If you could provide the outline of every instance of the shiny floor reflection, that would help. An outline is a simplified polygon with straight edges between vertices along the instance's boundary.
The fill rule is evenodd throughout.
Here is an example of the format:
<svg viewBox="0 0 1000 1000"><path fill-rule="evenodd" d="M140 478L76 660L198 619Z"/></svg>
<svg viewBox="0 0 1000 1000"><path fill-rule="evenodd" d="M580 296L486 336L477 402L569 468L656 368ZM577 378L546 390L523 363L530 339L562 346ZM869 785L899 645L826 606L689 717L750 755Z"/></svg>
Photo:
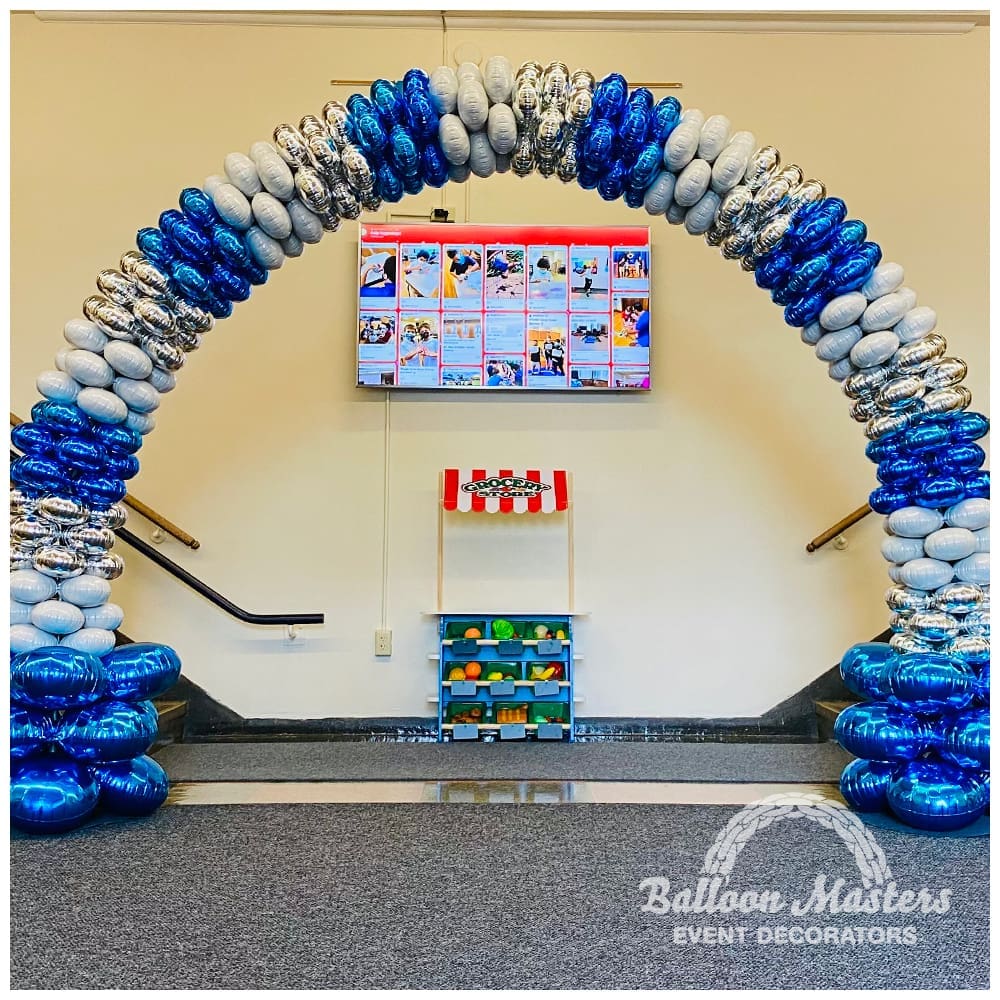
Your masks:
<svg viewBox="0 0 1000 1000"><path fill-rule="evenodd" d="M660 804L743 805L768 795L785 792L818 792L828 797L841 798L836 784L557 781L550 780L356 782L226 782L178 783L172 786L167 805L183 806L328 803L541 804Z"/></svg>

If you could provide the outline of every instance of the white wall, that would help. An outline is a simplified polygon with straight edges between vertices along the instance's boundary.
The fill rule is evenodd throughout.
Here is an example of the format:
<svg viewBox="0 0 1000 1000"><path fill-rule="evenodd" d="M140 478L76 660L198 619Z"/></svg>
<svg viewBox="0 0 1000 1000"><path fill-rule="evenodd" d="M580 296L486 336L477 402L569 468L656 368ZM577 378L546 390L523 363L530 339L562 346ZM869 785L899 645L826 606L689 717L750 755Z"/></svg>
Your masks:
<svg viewBox="0 0 1000 1000"><path fill-rule="evenodd" d="M851 532L849 550L805 554L805 541L865 501L874 481L860 426L849 420L845 398L752 279L699 240L654 219L654 392L640 397L457 398L397 393L387 410L382 394L353 388L356 231L349 227L292 261L208 337L161 410L131 491L203 540L197 553L169 540L163 551L248 609L326 612L328 624L289 643L280 632L237 624L121 545L129 569L115 587L131 636L174 644L192 680L245 716L294 718L431 714L433 621L420 616L434 602L436 473L448 465L559 465L576 477L578 606L593 614L579 629L581 715L723 716L759 714L815 677L855 641L870 638L886 625L880 519L872 516ZM33 375L50 365L66 319L76 316L95 279L188 186L221 169L222 158L351 90L331 88L329 78L399 77L412 64L430 70L463 42L519 61L555 59L636 80L681 80L681 103L726 114L842 195L926 303L935 306L952 351L970 362L969 386L985 407L987 341L987 28L960 34L844 34L473 30L203 25L45 23L24 12L12 15L12 409L25 417L36 398ZM417 214L444 203L472 222L644 223L648 218L571 186L507 175L410 198L399 209ZM394 629L394 656L386 662L372 657L373 631L382 616L383 446L390 454L388 622ZM134 515L129 526L147 536L150 526Z"/></svg>

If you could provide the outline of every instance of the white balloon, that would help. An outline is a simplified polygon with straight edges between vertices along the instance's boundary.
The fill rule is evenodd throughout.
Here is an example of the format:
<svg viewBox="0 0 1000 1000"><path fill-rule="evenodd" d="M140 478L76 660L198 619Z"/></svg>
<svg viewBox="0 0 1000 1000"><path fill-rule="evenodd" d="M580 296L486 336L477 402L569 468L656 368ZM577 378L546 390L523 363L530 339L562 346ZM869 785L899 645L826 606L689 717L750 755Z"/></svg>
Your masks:
<svg viewBox="0 0 1000 1000"><path fill-rule="evenodd" d="M177 382L176 377L173 373L160 368L153 368L148 377L148 381L156 390L162 394L172 391L176 386Z"/></svg>
<svg viewBox="0 0 1000 1000"><path fill-rule="evenodd" d="M988 498L967 498L949 508L945 515L945 521L950 526L968 529L974 531L988 526L990 522L990 502Z"/></svg>
<svg viewBox="0 0 1000 1000"><path fill-rule="evenodd" d="M281 245L286 257L298 258L302 254L304 247L303 243L293 232L287 237L280 241Z"/></svg>
<svg viewBox="0 0 1000 1000"><path fill-rule="evenodd" d="M89 350L81 350L77 349L68 351L64 358L65 372L82 385L103 388L111 384L114 379L114 373L111 367L101 355Z"/></svg>
<svg viewBox="0 0 1000 1000"><path fill-rule="evenodd" d="M990 550L990 527L988 526L973 532L976 539L976 551L980 553L988 553Z"/></svg>
<svg viewBox="0 0 1000 1000"><path fill-rule="evenodd" d="M84 626L84 613L75 605L69 602L57 600L48 600L32 606L30 618L32 624L41 629L55 635L66 635L76 631Z"/></svg>
<svg viewBox="0 0 1000 1000"><path fill-rule="evenodd" d="M246 234L246 241L252 255L259 264L269 270L279 269L283 264L285 259L285 254L279 243L255 226L249 229Z"/></svg>
<svg viewBox="0 0 1000 1000"><path fill-rule="evenodd" d="M111 583L106 579L89 574L82 575L62 581L58 588L61 599L82 608L93 607L106 603L111 593Z"/></svg>
<svg viewBox="0 0 1000 1000"><path fill-rule="evenodd" d="M828 374L830 378L838 382L843 382L846 378L857 370L851 362L849 357L833 362L828 365Z"/></svg>
<svg viewBox="0 0 1000 1000"><path fill-rule="evenodd" d="M83 613L85 627L112 631L120 627L124 618L124 611L119 605L112 603L105 603L98 606L86 609Z"/></svg>
<svg viewBox="0 0 1000 1000"><path fill-rule="evenodd" d="M938 511L917 506L906 506L898 509L889 514L886 521L887 529L897 535L910 538L923 538L942 527L944 523L944 516ZM918 589L937 589L922 587Z"/></svg>
<svg viewBox="0 0 1000 1000"><path fill-rule="evenodd" d="M685 216L684 226L691 235L702 235L712 226L721 201L720 195L709 189L693 207L689 208Z"/></svg>
<svg viewBox="0 0 1000 1000"><path fill-rule="evenodd" d="M211 199L215 191L223 184L231 183L225 175L213 174L206 178L202 185L202 189Z"/></svg>
<svg viewBox="0 0 1000 1000"><path fill-rule="evenodd" d="M76 403L82 411L99 423L113 424L120 423L126 419L128 411L126 403L110 390L88 387L81 390L77 396Z"/></svg>
<svg viewBox="0 0 1000 1000"><path fill-rule="evenodd" d="M862 315L860 322L860 326L865 333L886 330L894 326L903 317L910 307L906 297L898 292L894 292L883 296L871 302Z"/></svg>
<svg viewBox="0 0 1000 1000"><path fill-rule="evenodd" d="M232 184L221 184L213 192L210 197L216 210L223 221L235 228L246 231L253 223L253 215L250 202L245 195Z"/></svg>
<svg viewBox="0 0 1000 1000"><path fill-rule="evenodd" d="M324 230L320 219L298 199L292 199L285 207L290 217L294 234L304 243L313 244L319 243L322 238Z"/></svg>
<svg viewBox="0 0 1000 1000"><path fill-rule="evenodd" d="M263 188L283 203L292 200L296 193L294 179L290 169L283 159L269 146L267 150L262 148L254 160Z"/></svg>
<svg viewBox="0 0 1000 1000"><path fill-rule="evenodd" d="M439 141L444 155L450 164L461 165L467 163L470 152L470 142L468 134L462 120L457 115L445 114L439 119Z"/></svg>
<svg viewBox="0 0 1000 1000"><path fill-rule="evenodd" d="M707 191L711 180L711 165L704 159L695 158L688 163L678 175L674 190L674 200L680 207L689 208L696 204Z"/></svg>
<svg viewBox="0 0 1000 1000"><path fill-rule="evenodd" d="M907 562L900 568L900 576L903 583L916 589L927 590L934 590L950 582L955 576L955 568L949 563L930 558L919 558Z"/></svg>
<svg viewBox="0 0 1000 1000"><path fill-rule="evenodd" d="M646 191L644 197L644 209L651 215L663 215L672 203L674 189L676 181L676 175L667 170L662 170Z"/></svg>
<svg viewBox="0 0 1000 1000"><path fill-rule="evenodd" d="M483 80L484 88L490 100L496 104L503 102L509 102L513 89L513 66L505 56L492 56L487 61L483 70Z"/></svg>
<svg viewBox="0 0 1000 1000"><path fill-rule="evenodd" d="M54 360L55 365L58 370L65 372L66 370L66 360L71 350L69 347L61 347L56 353Z"/></svg>
<svg viewBox="0 0 1000 1000"><path fill-rule="evenodd" d="M693 118L690 122L682 122L671 133L664 147L663 162L668 169L676 173L683 169L696 155L700 138L701 122Z"/></svg>
<svg viewBox="0 0 1000 1000"><path fill-rule="evenodd" d="M38 603L49 599L57 592L58 584L51 578L33 569L23 569L11 572L9 579L10 595L12 600L29 605Z"/></svg>
<svg viewBox="0 0 1000 1000"><path fill-rule="evenodd" d="M665 214L666 221L672 225L680 225L684 223L686 216L688 210L674 201L668 208Z"/></svg>
<svg viewBox="0 0 1000 1000"><path fill-rule="evenodd" d="M866 298L871 301L894 291L900 287L904 280L904 270L900 264L889 262L883 262L876 267L861 289Z"/></svg>
<svg viewBox="0 0 1000 1000"><path fill-rule="evenodd" d="M711 187L716 193L724 194L738 184L744 175L753 148L753 144L748 145L737 142L734 138L713 163Z"/></svg>
<svg viewBox="0 0 1000 1000"><path fill-rule="evenodd" d="M488 115L486 132L491 145L497 154L508 154L514 149L517 139L517 125L513 110L506 104L499 103L490 108Z"/></svg>
<svg viewBox="0 0 1000 1000"><path fill-rule="evenodd" d="M471 171L467 163L455 164L457 163L449 163L449 181L457 183L463 183L469 179Z"/></svg>
<svg viewBox="0 0 1000 1000"><path fill-rule="evenodd" d="M927 555L933 558L954 562L972 554L976 551L976 537L969 529L955 527L945 527L928 535L924 540L924 548Z"/></svg>
<svg viewBox="0 0 1000 1000"><path fill-rule="evenodd" d="M862 369L876 366L889 360L895 353L899 347L899 339L892 330L884 330L863 336L851 349L850 357L853 364Z"/></svg>
<svg viewBox="0 0 1000 1000"><path fill-rule="evenodd" d="M909 310L894 327L894 331L902 344L910 343L921 339L934 330L937 322L937 316L935 310L927 306L918 306Z"/></svg>
<svg viewBox="0 0 1000 1000"><path fill-rule="evenodd" d="M731 121L723 115L711 115L702 126L697 154L700 158L712 164L723 151L729 142L731 131Z"/></svg>
<svg viewBox="0 0 1000 1000"><path fill-rule="evenodd" d="M17 601L12 598L10 601L10 613L9 624L16 625L30 624L30 614L34 605Z"/></svg>
<svg viewBox="0 0 1000 1000"><path fill-rule="evenodd" d="M868 301L861 292L851 292L836 297L829 302L820 313L819 322L826 330L835 331L855 324L864 312L868 305Z"/></svg>
<svg viewBox="0 0 1000 1000"><path fill-rule="evenodd" d="M919 538L909 538L892 535L885 538L881 545L881 551L883 558L892 563L902 564L924 556L923 540Z"/></svg>
<svg viewBox="0 0 1000 1000"><path fill-rule="evenodd" d="M815 349L816 357L823 361L833 362L848 358L853 348L862 338L861 329L857 325L853 325L827 333L817 342Z"/></svg>
<svg viewBox="0 0 1000 1000"><path fill-rule="evenodd" d="M103 656L110 652L115 646L115 636L113 631L97 628L83 628L62 638L59 645L97 656Z"/></svg>
<svg viewBox="0 0 1000 1000"><path fill-rule="evenodd" d="M457 107L458 115L471 132L482 129L486 123L489 110L489 99L481 82L467 77L460 82L457 100Z"/></svg>
<svg viewBox="0 0 1000 1000"><path fill-rule="evenodd" d="M292 232L292 221L288 212L282 202L267 192L260 192L252 198L251 206L257 225L268 235L279 241L288 237Z"/></svg>
<svg viewBox="0 0 1000 1000"><path fill-rule="evenodd" d="M896 293L905 305L906 312L913 310L917 305L917 293L909 287L904 286L897 289Z"/></svg>
<svg viewBox="0 0 1000 1000"><path fill-rule="evenodd" d="M680 122L683 125L696 125L699 131L705 123L706 119L705 115L700 109L694 108L687 108L682 111Z"/></svg>
<svg viewBox="0 0 1000 1000"><path fill-rule="evenodd" d="M469 137L470 146L469 161L469 166L472 172L480 177L487 177L494 173L496 168L496 155L485 132L474 132Z"/></svg>
<svg viewBox="0 0 1000 1000"><path fill-rule="evenodd" d="M120 341L111 341L104 350L104 359L114 371L123 376L133 379L145 379L150 376L154 368L152 360L143 350L135 345Z"/></svg>
<svg viewBox="0 0 1000 1000"><path fill-rule="evenodd" d="M74 402L82 388L73 378L64 372L56 370L48 370L40 373L36 378L36 387L42 396L52 401L67 403Z"/></svg>
<svg viewBox="0 0 1000 1000"><path fill-rule="evenodd" d="M87 320L76 318L68 321L64 326L64 337L70 344L79 349L100 353L108 342L110 338L95 324Z"/></svg>
<svg viewBox="0 0 1000 1000"><path fill-rule="evenodd" d="M9 644L10 652L16 654L30 651L47 646L54 646L58 644L58 639L54 636L47 633L30 624L16 624L9 629Z"/></svg>
<svg viewBox="0 0 1000 1000"><path fill-rule="evenodd" d="M800 336L803 343L814 347L824 335L826 331L824 329L817 320L802 328Z"/></svg>
<svg viewBox="0 0 1000 1000"><path fill-rule="evenodd" d="M977 584L984 586L990 583L990 557L988 552L976 552L959 561L954 567L956 576L962 581Z"/></svg>
<svg viewBox="0 0 1000 1000"><path fill-rule="evenodd" d="M128 414L124 422L128 428L134 430L144 436L150 433L156 427L156 419L154 415L150 413L140 413L132 410L128 410Z"/></svg>
<svg viewBox="0 0 1000 1000"><path fill-rule="evenodd" d="M148 382L119 376L114 381L113 386L115 394L125 403L129 410L143 414L152 412L160 406L160 395Z"/></svg>
<svg viewBox="0 0 1000 1000"><path fill-rule="evenodd" d="M477 63L470 61L463 61L458 67L456 71L456 76L460 87L465 81L470 79L477 82L482 83L483 79L482 73Z"/></svg>
<svg viewBox="0 0 1000 1000"><path fill-rule="evenodd" d="M224 169L231 185L249 199L262 190L262 185L256 166L250 158L240 152L233 152L226 156L224 162Z"/></svg>
<svg viewBox="0 0 1000 1000"><path fill-rule="evenodd" d="M432 102L440 115L449 114L455 111L457 104L457 98L459 82L455 73L450 67L440 66L429 75L429 90Z"/></svg>

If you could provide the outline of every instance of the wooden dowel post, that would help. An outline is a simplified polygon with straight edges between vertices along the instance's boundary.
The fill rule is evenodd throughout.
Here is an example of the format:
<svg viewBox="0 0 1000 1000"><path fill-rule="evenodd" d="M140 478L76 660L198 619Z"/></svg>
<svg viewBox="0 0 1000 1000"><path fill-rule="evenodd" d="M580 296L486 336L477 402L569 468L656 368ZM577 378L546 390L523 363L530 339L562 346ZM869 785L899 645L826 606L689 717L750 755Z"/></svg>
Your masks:
<svg viewBox="0 0 1000 1000"><path fill-rule="evenodd" d="M806 552L813 552L825 545L844 531L860 521L872 512L872 508L866 503L809 542L806 547Z"/></svg>

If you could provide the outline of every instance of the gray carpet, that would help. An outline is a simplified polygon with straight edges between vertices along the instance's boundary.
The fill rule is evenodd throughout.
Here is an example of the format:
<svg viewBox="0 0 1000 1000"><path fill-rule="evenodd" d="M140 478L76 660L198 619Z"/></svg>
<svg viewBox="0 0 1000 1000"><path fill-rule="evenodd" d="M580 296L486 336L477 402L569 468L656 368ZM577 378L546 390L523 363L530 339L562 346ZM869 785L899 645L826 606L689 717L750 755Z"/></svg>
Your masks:
<svg viewBox="0 0 1000 1000"><path fill-rule="evenodd" d="M851 757L836 744L634 743L539 744L533 743L465 743L269 742L229 743L171 744L156 756L173 781L314 781L550 779L563 780L715 782L835 782Z"/></svg>
<svg viewBox="0 0 1000 1000"><path fill-rule="evenodd" d="M671 878L671 892L694 883L706 852L735 809L724 806L504 806L370 805L167 807L146 821L102 820L60 839L14 838L11 873L11 975L13 988L650 988L985 988L988 983L988 843L981 839L923 839L880 830L874 832L900 889L952 890L951 907L945 915L835 916L658 916L639 910L648 895L637 886L650 875ZM807 897L819 872L859 885L857 865L836 835L813 822L777 823L748 840L728 887ZM759 944L758 930L783 925L834 927L838 944ZM746 926L745 944L678 944L675 927ZM912 944L850 943L847 928L906 925L915 929Z"/></svg>

